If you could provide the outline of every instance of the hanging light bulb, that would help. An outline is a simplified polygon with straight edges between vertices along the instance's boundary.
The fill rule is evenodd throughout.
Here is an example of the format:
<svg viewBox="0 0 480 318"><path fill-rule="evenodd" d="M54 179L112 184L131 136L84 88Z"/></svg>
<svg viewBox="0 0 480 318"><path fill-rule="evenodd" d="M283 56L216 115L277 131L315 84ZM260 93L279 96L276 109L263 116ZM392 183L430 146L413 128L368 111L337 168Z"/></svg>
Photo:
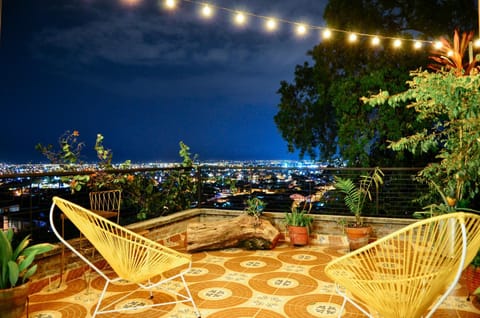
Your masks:
<svg viewBox="0 0 480 318"><path fill-rule="evenodd" d="M296 28L296 32L298 35L302 35L306 34L307 30L305 25L301 24L298 24Z"/></svg>
<svg viewBox="0 0 480 318"><path fill-rule="evenodd" d="M378 36L376 36L372 38L371 42L373 46L376 46L380 44L380 40Z"/></svg>
<svg viewBox="0 0 480 318"><path fill-rule="evenodd" d="M417 40L418 41L415 41L413 45L414 49L420 49L422 46L422 42L421 42Z"/></svg>
<svg viewBox="0 0 480 318"><path fill-rule="evenodd" d="M174 9L176 7L176 3L175 0L165 0L165 7L169 9Z"/></svg>
<svg viewBox="0 0 480 318"><path fill-rule="evenodd" d="M205 17L211 17L213 13L213 11L211 7L207 4L205 4L202 9L202 15Z"/></svg>
<svg viewBox="0 0 480 318"><path fill-rule="evenodd" d="M276 29L277 27L277 23L275 19L271 18L269 18L266 22L265 27L266 25L267 30L272 31Z"/></svg>
<svg viewBox="0 0 480 318"><path fill-rule="evenodd" d="M478 48L479 46L480 48L480 39L478 39L474 41L474 46Z"/></svg>
<svg viewBox="0 0 480 318"><path fill-rule="evenodd" d="M246 16L241 12L237 12L237 14L235 16L235 23L239 25L243 25L246 21Z"/></svg>
<svg viewBox="0 0 480 318"><path fill-rule="evenodd" d="M441 49L443 45L442 42L438 41L437 41L435 42L434 43L434 48L438 50L439 49Z"/></svg>
<svg viewBox="0 0 480 318"><path fill-rule="evenodd" d="M325 29L324 31L323 29L322 36L324 39L328 39L331 38L332 35L331 30L327 29Z"/></svg>
<svg viewBox="0 0 480 318"><path fill-rule="evenodd" d="M399 39L395 39L393 42L393 47L396 48L400 48L402 44L401 40Z"/></svg>
<svg viewBox="0 0 480 318"><path fill-rule="evenodd" d="M350 33L348 38L349 42L353 42L352 43L356 41L358 37L357 34L353 33Z"/></svg>
<svg viewBox="0 0 480 318"><path fill-rule="evenodd" d="M134 6L138 4L139 4L140 0L122 0L122 2L121 0L122 4L129 6Z"/></svg>

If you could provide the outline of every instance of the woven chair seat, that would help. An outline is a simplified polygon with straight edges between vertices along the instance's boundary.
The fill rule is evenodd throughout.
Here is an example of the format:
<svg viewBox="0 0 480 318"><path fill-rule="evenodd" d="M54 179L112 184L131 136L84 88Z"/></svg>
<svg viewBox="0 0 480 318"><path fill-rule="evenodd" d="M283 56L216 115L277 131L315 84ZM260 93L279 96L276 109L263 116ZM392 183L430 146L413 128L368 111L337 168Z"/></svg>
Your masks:
<svg viewBox="0 0 480 318"><path fill-rule="evenodd" d="M366 246L332 261L326 267L325 272L337 285L337 292L344 297L342 311L347 301L355 305L367 315L371 317L378 313L381 317L400 318L430 317L433 313L455 287L464 268L472 261L480 247L480 215L459 212L444 215L416 222L404 228L382 238Z"/></svg>

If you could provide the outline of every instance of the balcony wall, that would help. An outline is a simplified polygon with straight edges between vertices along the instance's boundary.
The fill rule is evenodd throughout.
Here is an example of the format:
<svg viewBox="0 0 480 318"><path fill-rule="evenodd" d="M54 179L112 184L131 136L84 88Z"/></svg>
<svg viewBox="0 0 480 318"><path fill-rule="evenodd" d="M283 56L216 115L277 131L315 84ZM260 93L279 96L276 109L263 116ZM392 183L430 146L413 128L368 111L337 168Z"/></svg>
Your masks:
<svg viewBox="0 0 480 318"><path fill-rule="evenodd" d="M167 246L175 248L183 247L185 242L187 225L191 222L213 222L233 218L241 214L241 211L199 208L180 212L170 215L128 225L127 227ZM38 258L39 267L32 287L32 291L37 291L48 285L55 286L61 282L61 275L63 281L68 281L85 274L86 266L81 260L65 249L62 266L62 247L59 243L54 250ZM311 244L333 245L337 246L341 245L347 247L347 242L342 230L341 221L346 218L342 216L314 215L314 221L311 234ZM371 224L374 230L374 237L381 237L411 223L416 220L403 218L399 219L374 217L376 218L365 218L365 222ZM280 240L287 240L283 213L267 212L262 215L283 233ZM76 247L90 248L84 240L76 238L69 241ZM98 253L94 253L92 248L93 261L102 266L102 258ZM60 272L63 265L64 271Z"/></svg>

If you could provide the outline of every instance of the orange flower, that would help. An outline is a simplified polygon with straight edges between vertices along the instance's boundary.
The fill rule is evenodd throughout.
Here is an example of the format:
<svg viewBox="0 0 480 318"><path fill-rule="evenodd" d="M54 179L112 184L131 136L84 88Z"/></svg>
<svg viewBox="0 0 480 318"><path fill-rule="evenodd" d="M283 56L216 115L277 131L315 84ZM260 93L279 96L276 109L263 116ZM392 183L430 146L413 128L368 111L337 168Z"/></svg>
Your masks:
<svg viewBox="0 0 480 318"><path fill-rule="evenodd" d="M79 135L79 131L78 130L74 130L72 134L73 136L78 137Z"/></svg>
<svg viewBox="0 0 480 318"><path fill-rule="evenodd" d="M130 174L128 175L127 176L127 181L129 182L133 182L134 180L134 176Z"/></svg>
<svg viewBox="0 0 480 318"><path fill-rule="evenodd" d="M454 207L456 203L456 199L452 198L448 196L446 198L448 206L453 207Z"/></svg>

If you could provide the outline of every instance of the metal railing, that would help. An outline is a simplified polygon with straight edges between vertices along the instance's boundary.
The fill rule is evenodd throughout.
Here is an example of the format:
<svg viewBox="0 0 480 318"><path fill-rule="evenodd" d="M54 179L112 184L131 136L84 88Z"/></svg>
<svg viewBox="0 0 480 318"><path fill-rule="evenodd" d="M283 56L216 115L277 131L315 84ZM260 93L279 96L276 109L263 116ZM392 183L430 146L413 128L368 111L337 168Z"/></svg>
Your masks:
<svg viewBox="0 0 480 318"><path fill-rule="evenodd" d="M191 207L243 210L247 199L253 196L259 197L267 203L265 211L278 212L289 211L294 199L306 201L314 214L350 215L343 201L342 195L331 188L335 175L355 179L372 169L311 166L284 166L224 165L199 165L188 170L182 167L117 169L105 172L115 174L142 174L157 181L157 186L160 190L171 171L183 171L195 182L197 193ZM69 172L58 171L48 172L17 172L0 174L0 214L3 218L2 228L13 228L31 233L35 239L48 240L49 232L47 216L52 196L58 195L88 207L88 189L72 193L68 185L62 181L62 177L71 177L75 175L92 174L91 170ZM426 187L415 181L414 177L419 169L413 168L381 168L385 174L383 186L374 195L372 202L368 202L364 215L369 216L396 217L411 217L412 213L422 208L414 200L426 192ZM123 206L121 216L123 225L137 221L135 208ZM166 213L159 211L159 216Z"/></svg>

